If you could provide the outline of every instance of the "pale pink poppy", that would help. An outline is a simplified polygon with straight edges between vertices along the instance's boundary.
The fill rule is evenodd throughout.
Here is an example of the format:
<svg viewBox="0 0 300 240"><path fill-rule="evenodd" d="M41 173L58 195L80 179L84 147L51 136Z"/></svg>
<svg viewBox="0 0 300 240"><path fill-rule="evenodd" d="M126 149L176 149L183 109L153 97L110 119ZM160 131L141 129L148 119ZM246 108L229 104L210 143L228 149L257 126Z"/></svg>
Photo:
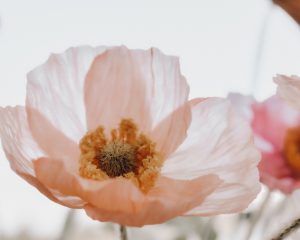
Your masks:
<svg viewBox="0 0 300 240"><path fill-rule="evenodd" d="M262 159L259 165L260 176L261 182L268 186L272 190L279 190L284 193L288 194L300 187L300 153L298 152L300 140L300 112L298 112L292 108L284 101L277 96L273 96L262 102L257 102L251 97L238 94L230 94L229 98L238 110L251 124L255 137L255 142L262 155Z"/></svg>
<svg viewBox="0 0 300 240"><path fill-rule="evenodd" d="M132 226L160 223L179 215L199 215L204 216L241 211L255 198L260 189L257 166L260 156L254 145L251 129L245 121L235 114L228 100L213 98L188 100L189 86L180 72L178 58L164 55L158 49L140 50L129 50L125 47L101 47L93 48L88 46L68 49L64 54L54 54L43 64L28 74L26 106L0 108L0 131L4 150L13 170L53 201L72 208L83 208L91 218L102 221L110 221Z"/></svg>

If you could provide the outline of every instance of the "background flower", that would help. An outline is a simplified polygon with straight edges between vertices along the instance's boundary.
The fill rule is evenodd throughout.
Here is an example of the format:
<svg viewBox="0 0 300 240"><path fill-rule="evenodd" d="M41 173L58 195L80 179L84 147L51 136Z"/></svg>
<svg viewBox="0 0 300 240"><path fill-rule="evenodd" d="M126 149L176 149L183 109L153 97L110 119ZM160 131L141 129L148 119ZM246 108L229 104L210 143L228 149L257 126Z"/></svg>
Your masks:
<svg viewBox="0 0 300 240"><path fill-rule="evenodd" d="M300 125L300 113L295 110L277 96L273 96L262 102L258 102L254 99L248 96L244 96L239 94L230 94L229 97L235 106L235 107L251 124L255 137L255 142L262 154L262 159L259 165L260 175L261 181L265 184L272 190L278 189L284 193L290 193L300 187L300 179L295 168L289 164L286 154L286 148L288 131Z"/></svg>

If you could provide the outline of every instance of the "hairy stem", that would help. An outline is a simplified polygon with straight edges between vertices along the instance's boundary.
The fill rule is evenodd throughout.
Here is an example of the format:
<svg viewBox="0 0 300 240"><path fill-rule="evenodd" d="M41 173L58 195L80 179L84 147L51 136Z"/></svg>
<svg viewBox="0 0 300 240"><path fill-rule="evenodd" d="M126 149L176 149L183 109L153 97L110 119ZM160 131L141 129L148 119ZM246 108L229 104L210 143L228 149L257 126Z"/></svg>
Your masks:
<svg viewBox="0 0 300 240"><path fill-rule="evenodd" d="M300 218L299 218L295 220L294 220L291 225L290 225L280 232L281 233L274 238L271 239L274 240L281 240L288 236L289 235L300 227Z"/></svg>

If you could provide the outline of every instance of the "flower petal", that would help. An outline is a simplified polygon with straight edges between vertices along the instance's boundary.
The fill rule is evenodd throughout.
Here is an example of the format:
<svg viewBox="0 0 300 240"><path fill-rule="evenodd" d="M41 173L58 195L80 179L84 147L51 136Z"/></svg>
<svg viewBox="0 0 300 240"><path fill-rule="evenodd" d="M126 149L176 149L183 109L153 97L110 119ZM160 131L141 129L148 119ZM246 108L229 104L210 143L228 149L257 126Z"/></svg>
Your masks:
<svg viewBox="0 0 300 240"><path fill-rule="evenodd" d="M290 77L282 75L278 75L274 78L274 82L278 84L277 93L277 95L283 99L292 106L296 108L298 110L300 110L300 78L296 76L292 76Z"/></svg>
<svg viewBox="0 0 300 240"><path fill-rule="evenodd" d="M192 179L203 175L215 173L224 183L200 205L187 214L208 215L226 213L239 211L244 208L255 198L259 191L260 187L257 166L260 156L253 143L253 139L249 125L234 112L228 101L214 98L210 98L200 102L195 100L191 102L192 108L192 121L188 131L188 137L170 157L165 163L162 169L162 174L173 178L184 179Z"/></svg>
<svg viewBox="0 0 300 240"><path fill-rule="evenodd" d="M261 182L265 184L272 190L278 189L284 193L289 194L295 190L295 189L300 187L300 179L294 176L294 174L291 169L287 164L287 163L280 152L262 152L262 160L259 165L260 174Z"/></svg>
<svg viewBox="0 0 300 240"><path fill-rule="evenodd" d="M197 205L202 203L205 198L220 184L220 180L215 175L208 175L192 180L176 180L164 177L158 178L157 186L150 191L147 195L141 195L135 204L132 202L133 206L138 207L132 212L128 212L118 209L114 211L103 208L98 208L88 204L85 208L88 215L95 220L117 222L129 226L136 226L140 227L146 224L159 224L177 216L183 215L183 214ZM110 198L110 205L122 206L124 197L126 202L126 192L122 192L123 196L119 196L114 198ZM120 194L120 191L115 191L111 189L112 193ZM117 199L122 201L114 201Z"/></svg>
<svg viewBox="0 0 300 240"><path fill-rule="evenodd" d="M86 133L86 125L83 95L83 87L86 74L95 56L106 49L103 47L95 48L84 46L86 47L71 48L62 54L52 54L46 63L38 67L28 74L27 93L26 103L28 107L36 109L44 115L49 120L52 125L57 127L64 134L76 142Z"/></svg>
<svg viewBox="0 0 300 240"><path fill-rule="evenodd" d="M33 167L31 160L32 159L43 156L44 154L32 137L31 133L30 133L27 121L27 115L24 107L19 106L15 107L0 108L0 131L3 149L9 161L11 167L14 171L18 171L27 174L32 175L34 174Z"/></svg>
<svg viewBox="0 0 300 240"><path fill-rule="evenodd" d="M277 96L273 96L261 103L254 103L252 109L253 109L253 113L252 128L256 135L269 143L273 145L274 148L281 150L283 146L284 140L285 135L287 128L293 127L299 124L300 120L300 113L293 109L287 104Z"/></svg>
<svg viewBox="0 0 300 240"><path fill-rule="evenodd" d="M42 193L50 199L60 204L70 207L82 207L83 203L81 199L70 199L69 197L56 193L50 189L46 188L35 176L33 168L32 160L40 157L44 155L43 151L42 151L34 140L30 132L27 120L27 115L24 107L13 107L0 108L0 134L4 151L12 169L20 176L29 183L37 188Z"/></svg>
<svg viewBox="0 0 300 240"><path fill-rule="evenodd" d="M193 180L175 180L164 177L160 177L155 186L145 196L131 181L120 178L103 181L96 181L85 179L69 173L65 170L62 161L47 159L44 158L34 161L35 171L39 180L49 187L56 189L61 192L69 195L78 196L90 203L84 208L92 218L103 221L112 221L132 226L141 226L147 224L151 224L160 223L176 216L181 215L201 203L210 193L214 191L221 181L214 175L208 175L197 178Z"/></svg>
<svg viewBox="0 0 300 240"><path fill-rule="evenodd" d="M70 208L80 208L84 207L86 203L79 198L77 197L72 197L65 195L53 190L54 189L47 188L38 180L34 177L33 176L22 173L16 171L16 173L20 176L30 184L37 188L41 193L51 200L57 203Z"/></svg>
<svg viewBox="0 0 300 240"><path fill-rule="evenodd" d="M229 93L227 97L227 99L229 99L234 108L240 115L241 116L250 123L251 122L253 118L252 105L255 101L253 97L249 95L250 96L246 96L238 93Z"/></svg>
<svg viewBox="0 0 300 240"><path fill-rule="evenodd" d="M187 117L188 111L182 106L186 103L188 96L189 88L184 78L180 73L178 59L174 57L169 57L164 55L156 49L151 49L147 51L137 50L129 50L124 47L117 47L108 50L104 53L95 58L90 70L87 75L85 86L85 98L87 121L88 129L94 129L102 124L108 130L117 126L122 118L132 118L143 132L148 133L154 131L153 136L154 140L157 141L158 149L162 149L165 142L169 139L174 139L180 142L185 138L184 134L188 125ZM177 118L168 116L180 107L183 114L177 114ZM161 123L165 127L154 130ZM175 122L180 130L175 131L174 127ZM167 152L172 150L166 149Z"/></svg>
<svg viewBox="0 0 300 240"><path fill-rule="evenodd" d="M54 159L63 160L68 170L74 172L78 172L79 166L79 161L80 151L78 145L73 141L66 136L50 123L41 113L34 109L28 107L26 108L28 123L32 135L38 144L45 154Z"/></svg>

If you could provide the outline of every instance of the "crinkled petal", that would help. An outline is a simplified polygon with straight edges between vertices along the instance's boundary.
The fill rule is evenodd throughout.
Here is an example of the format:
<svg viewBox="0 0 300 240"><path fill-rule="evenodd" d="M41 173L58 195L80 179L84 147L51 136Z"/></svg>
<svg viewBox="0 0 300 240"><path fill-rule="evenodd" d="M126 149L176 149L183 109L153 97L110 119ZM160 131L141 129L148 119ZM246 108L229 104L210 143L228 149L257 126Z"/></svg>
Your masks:
<svg viewBox="0 0 300 240"><path fill-rule="evenodd" d="M26 103L28 107L37 109L40 112L49 120L51 124L55 126L64 134L76 142L86 133L86 124L84 104L84 91L83 89L85 77L95 56L106 50L104 47L95 48L84 46L86 47L71 48L62 54L55 54L51 55L47 62L33 70L28 74L27 93Z"/></svg>
<svg viewBox="0 0 300 240"><path fill-rule="evenodd" d="M152 133L152 138L157 144L157 148L167 153L172 151L185 137L185 133L189 123L189 109L184 105L188 99L189 88L179 69L179 60L175 57L170 57L166 56L156 49L149 49L148 51L138 50L129 50L124 47L116 47L108 50L96 57L87 75L85 86L85 98L87 122L89 130L94 129L100 125L104 126L108 131L117 126L122 118L132 118L137 124L141 131L147 133ZM176 142L167 146L164 144L169 141ZM170 116L176 110L181 113ZM158 127L159 124L164 127Z"/></svg>
<svg viewBox="0 0 300 240"><path fill-rule="evenodd" d="M79 158L80 154L79 147L75 142L70 139L59 130L51 124L45 116L38 111L32 108L26 107L27 116L29 128L32 135L41 149L43 150L46 155L54 159L58 159L64 161L68 171L78 172L79 166Z"/></svg>
<svg viewBox="0 0 300 240"><path fill-rule="evenodd" d="M72 199L64 195L56 193L51 189L45 187L35 176L33 168L32 160L45 155L33 138L29 130L25 108L19 106L15 107L0 108L0 132L3 148L11 167L15 172L29 183L37 188L42 193L50 199L60 204L74 208L81 207L85 204L81 199L75 198Z"/></svg>
<svg viewBox="0 0 300 240"><path fill-rule="evenodd" d="M265 141L273 145L274 149L281 150L283 146L286 130L291 127L294 127L300 123L300 113L293 109L287 104L282 100L276 96L272 96L265 101L261 103L254 103L252 108L253 110L253 115L252 126L254 133Z"/></svg>
<svg viewBox="0 0 300 240"><path fill-rule="evenodd" d="M54 189L47 188L35 177L31 175L25 174L17 171L15 172L30 184L37 188L41 193L51 200L57 203L70 208L83 208L86 204L81 198L75 197L65 195L53 190Z"/></svg>
<svg viewBox="0 0 300 240"><path fill-rule="evenodd" d="M187 181L170 179L165 177L158 178L157 186L147 194L147 196L142 196L141 201L137 209L133 212L129 213L118 210L112 212L102 208L98 208L88 204L85 208L88 215L95 220L106 221L114 221L129 226L138 226L140 227L146 224L159 224L177 216L183 215L183 214L197 205L202 203L205 198L220 184L220 180L215 175L208 175L192 180L185 180Z"/></svg>
<svg viewBox="0 0 300 240"><path fill-rule="evenodd" d="M277 93L277 95L283 99L292 106L298 110L300 110L300 78L296 76L292 76L290 77L282 75L278 75L274 78L274 82L278 84Z"/></svg>
<svg viewBox="0 0 300 240"><path fill-rule="evenodd" d="M49 187L56 189L65 194L76 196L80 197L90 203L84 208L92 218L103 221L112 221L131 226L141 226L147 224L151 224L160 223L176 216L181 215L198 205L221 184L220 179L213 174L204 176L191 180L177 180L164 177L159 177L155 185L147 194L143 194L131 181L120 178L103 181L96 181L85 179L69 173L65 171L62 162L45 158L34 161L35 171L39 180Z"/></svg>
<svg viewBox="0 0 300 240"><path fill-rule="evenodd" d="M260 190L260 186L257 167L260 155L254 145L252 133L250 127L232 108L228 100L214 98L210 98L200 102L196 100L191 102L192 112L192 121L188 131L188 136L182 144L170 157L165 163L162 169L162 174L169 177L181 179L192 179L203 175L215 173L223 182L211 195L207 197L203 203L187 213L189 214L204 215L209 215L233 212L239 211L246 207L256 196Z"/></svg>

